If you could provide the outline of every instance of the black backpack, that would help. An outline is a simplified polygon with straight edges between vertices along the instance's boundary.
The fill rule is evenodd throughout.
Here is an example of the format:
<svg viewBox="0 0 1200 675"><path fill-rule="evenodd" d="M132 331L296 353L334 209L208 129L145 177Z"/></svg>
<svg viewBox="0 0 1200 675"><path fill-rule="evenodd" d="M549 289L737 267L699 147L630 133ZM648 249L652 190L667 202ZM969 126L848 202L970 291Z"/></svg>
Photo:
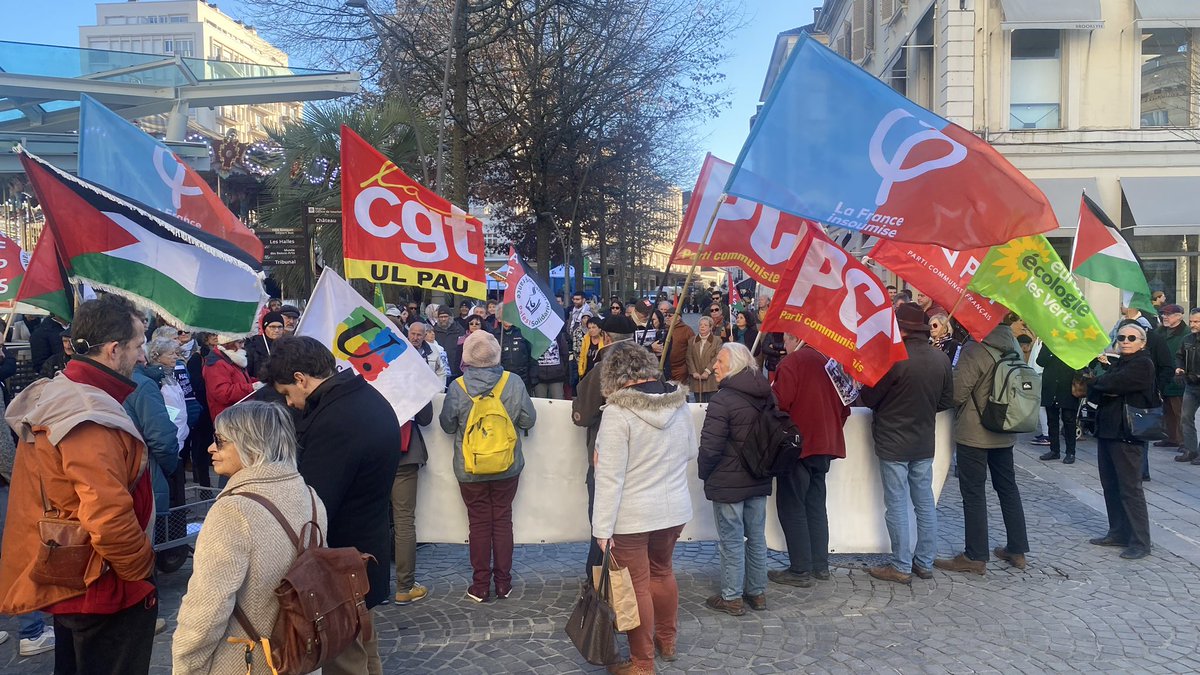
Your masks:
<svg viewBox="0 0 1200 675"><path fill-rule="evenodd" d="M745 468L753 477L761 479L788 475L799 460L802 444L802 436L788 413L779 408L772 394L762 406L754 405L760 411L756 422L740 447L740 457Z"/></svg>

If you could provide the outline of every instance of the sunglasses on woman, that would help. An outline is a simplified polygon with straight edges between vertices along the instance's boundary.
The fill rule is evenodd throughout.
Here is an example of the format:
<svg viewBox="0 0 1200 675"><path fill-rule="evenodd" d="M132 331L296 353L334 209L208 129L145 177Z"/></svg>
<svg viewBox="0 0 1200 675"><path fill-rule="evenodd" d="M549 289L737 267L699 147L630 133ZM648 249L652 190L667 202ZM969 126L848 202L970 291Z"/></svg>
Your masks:
<svg viewBox="0 0 1200 675"><path fill-rule="evenodd" d="M1135 342L1141 339L1138 335L1118 335L1115 340L1119 342L1122 341Z"/></svg>
<svg viewBox="0 0 1200 675"><path fill-rule="evenodd" d="M709 309L710 313L718 313L722 311L719 307L714 307Z"/></svg>

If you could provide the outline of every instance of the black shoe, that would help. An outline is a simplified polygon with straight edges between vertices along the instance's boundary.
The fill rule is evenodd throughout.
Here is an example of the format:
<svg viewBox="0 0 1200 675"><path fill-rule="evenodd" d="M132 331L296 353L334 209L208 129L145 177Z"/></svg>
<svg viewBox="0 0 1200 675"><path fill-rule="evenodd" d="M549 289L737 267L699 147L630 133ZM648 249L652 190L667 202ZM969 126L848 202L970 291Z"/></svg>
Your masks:
<svg viewBox="0 0 1200 675"><path fill-rule="evenodd" d="M912 574L923 580L929 580L933 578L933 573L931 569L924 568L918 565L914 562L911 568Z"/></svg>
<svg viewBox="0 0 1200 675"><path fill-rule="evenodd" d="M1120 554L1120 557L1124 559L1135 560L1144 558L1148 556L1150 552L1149 549L1138 546L1131 546Z"/></svg>
<svg viewBox="0 0 1200 675"><path fill-rule="evenodd" d="M1074 464L1076 460L1074 454L1067 454L1062 461L1065 464Z"/></svg>
<svg viewBox="0 0 1200 675"><path fill-rule="evenodd" d="M1060 453L1055 451L1049 451L1039 456L1039 460L1045 461L1056 460L1061 458Z"/></svg>
<svg viewBox="0 0 1200 675"><path fill-rule="evenodd" d="M1142 479L1143 482L1151 482L1151 476L1148 474L1143 474Z"/></svg>
<svg viewBox="0 0 1200 675"><path fill-rule="evenodd" d="M812 577L817 580L822 581L827 581L831 580L831 572L827 569L812 572Z"/></svg>
<svg viewBox="0 0 1200 675"><path fill-rule="evenodd" d="M795 573L788 569L782 569L780 570L770 570L768 573L769 580L776 583L803 588L807 588L812 587L814 583L811 575L807 573Z"/></svg>
<svg viewBox="0 0 1200 675"><path fill-rule="evenodd" d="M1190 451L1186 451L1174 457L1174 461L1182 463L1191 462L1195 461L1200 455L1200 453Z"/></svg>
<svg viewBox="0 0 1200 675"><path fill-rule="evenodd" d="M1106 536L1089 539L1089 544L1108 547L1121 547L1123 548L1128 546L1128 544L1120 541L1110 535L1104 535Z"/></svg>

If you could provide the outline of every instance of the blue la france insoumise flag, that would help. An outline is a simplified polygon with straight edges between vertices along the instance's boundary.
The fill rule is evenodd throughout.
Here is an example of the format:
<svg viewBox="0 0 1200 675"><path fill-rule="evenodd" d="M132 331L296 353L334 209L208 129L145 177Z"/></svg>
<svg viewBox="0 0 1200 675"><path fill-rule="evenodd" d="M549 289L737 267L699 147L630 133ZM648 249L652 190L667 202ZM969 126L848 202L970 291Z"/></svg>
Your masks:
<svg viewBox="0 0 1200 675"><path fill-rule="evenodd" d="M81 95L80 111L79 175L161 212L176 216L194 226L230 242L261 263L263 256L263 243L225 205L196 171L178 159L169 148L91 97Z"/></svg>
<svg viewBox="0 0 1200 675"><path fill-rule="evenodd" d="M1043 193L987 143L970 132L918 106L876 78L807 35L795 47L754 126L726 186L726 193L794 214L879 237L915 243L934 243L957 251L978 248L1057 228L1057 222Z"/></svg>

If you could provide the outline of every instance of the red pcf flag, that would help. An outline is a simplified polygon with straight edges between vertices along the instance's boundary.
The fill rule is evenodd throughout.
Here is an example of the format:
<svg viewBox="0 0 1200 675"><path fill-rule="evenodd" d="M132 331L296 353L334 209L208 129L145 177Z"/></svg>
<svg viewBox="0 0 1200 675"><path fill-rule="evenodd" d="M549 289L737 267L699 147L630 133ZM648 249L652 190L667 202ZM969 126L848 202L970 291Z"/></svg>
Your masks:
<svg viewBox="0 0 1200 675"><path fill-rule="evenodd" d="M814 227L808 227L782 277L761 329L768 332L786 332L798 337L840 363L853 378L871 387L896 363L907 358L889 295L881 281L843 249Z"/></svg>
<svg viewBox="0 0 1200 675"><path fill-rule="evenodd" d="M373 282L412 286L455 293L481 299L486 297L483 232L481 222L415 181L344 124L341 128L341 168L343 227L343 249L346 277L367 279Z"/></svg>
<svg viewBox="0 0 1200 675"><path fill-rule="evenodd" d="M804 225L803 219L745 199L729 197L720 207L707 244L699 257L699 265L707 267L737 266L757 282L771 288L779 288L782 265L789 260L800 238ZM671 264L691 265L695 260L707 226L716 208L733 165L708 154L691 198L671 256Z"/></svg>
<svg viewBox="0 0 1200 675"><path fill-rule="evenodd" d="M953 251L934 244L915 244L880 239L869 255L874 260L883 265L927 295L937 304L953 313L953 317L977 340L981 340L997 326L1009 310L1000 304L970 291L964 291L990 249L986 247L964 251Z"/></svg>

